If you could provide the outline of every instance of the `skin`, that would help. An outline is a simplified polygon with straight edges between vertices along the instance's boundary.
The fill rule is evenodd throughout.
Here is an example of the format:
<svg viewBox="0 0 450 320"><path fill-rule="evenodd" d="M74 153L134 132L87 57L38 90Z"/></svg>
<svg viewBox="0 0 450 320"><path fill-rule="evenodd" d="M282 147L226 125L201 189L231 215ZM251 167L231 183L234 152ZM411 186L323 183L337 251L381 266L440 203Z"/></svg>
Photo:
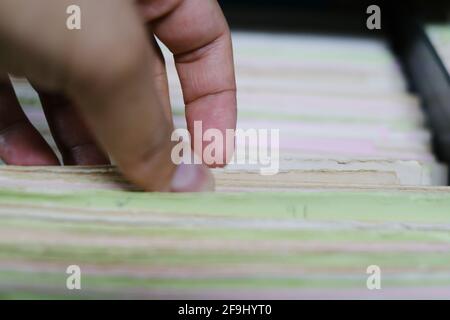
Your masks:
<svg viewBox="0 0 450 320"><path fill-rule="evenodd" d="M155 35L173 52L185 100L187 125L193 136L194 121L203 121L203 129L216 128L223 131L236 128L236 90L230 33L228 26L216 0L38 0L1 0L0 5L0 156L7 164L22 165L58 165L59 161L51 149L25 116L16 98L7 75L12 74L27 77L39 94L48 123L66 165L93 165L108 164L110 156L128 179L148 191L197 191L210 190L214 184L207 168L202 165L181 165L177 167L172 163L170 155L173 144L170 139L173 128L168 91L167 77L161 53L155 41ZM66 25L66 8L73 4L81 6L82 30L67 30ZM223 164L228 160L223 149ZM202 150L195 150L198 155Z"/></svg>

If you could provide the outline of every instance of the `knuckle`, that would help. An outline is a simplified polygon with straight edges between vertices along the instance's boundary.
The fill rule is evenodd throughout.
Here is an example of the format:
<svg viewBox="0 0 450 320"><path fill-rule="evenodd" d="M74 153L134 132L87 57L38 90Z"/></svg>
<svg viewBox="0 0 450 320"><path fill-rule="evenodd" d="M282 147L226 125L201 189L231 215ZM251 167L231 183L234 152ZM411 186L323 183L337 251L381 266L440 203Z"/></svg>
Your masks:
<svg viewBox="0 0 450 320"><path fill-rule="evenodd" d="M148 20L152 20L157 19L168 14L180 5L184 0L143 0L144 8L144 15Z"/></svg>

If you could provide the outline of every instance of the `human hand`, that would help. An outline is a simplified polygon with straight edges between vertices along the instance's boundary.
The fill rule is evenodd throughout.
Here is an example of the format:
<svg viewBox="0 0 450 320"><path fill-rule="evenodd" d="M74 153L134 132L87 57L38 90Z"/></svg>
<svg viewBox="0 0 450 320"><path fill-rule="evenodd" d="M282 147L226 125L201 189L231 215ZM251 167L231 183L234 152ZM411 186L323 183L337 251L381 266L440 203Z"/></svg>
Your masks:
<svg viewBox="0 0 450 320"><path fill-rule="evenodd" d="M230 32L219 6L215 0L143 0L138 2L131 0L1 0L0 5L0 156L7 164L26 165L58 165L58 160L51 149L26 118L15 96L7 74L26 76L39 93L46 117L65 164L109 164L108 154L112 157L125 176L132 182L148 191L198 191L211 189L212 179L207 168L202 165L174 165L170 157L173 144L170 139L173 128L168 91L167 77L161 55L155 39L154 34L171 50L174 55L183 90L188 128L193 136L193 121L203 121L203 129L216 128L222 131L236 128L236 94ZM66 25L66 7L74 4L80 6L82 13L82 30L67 30Z"/></svg>

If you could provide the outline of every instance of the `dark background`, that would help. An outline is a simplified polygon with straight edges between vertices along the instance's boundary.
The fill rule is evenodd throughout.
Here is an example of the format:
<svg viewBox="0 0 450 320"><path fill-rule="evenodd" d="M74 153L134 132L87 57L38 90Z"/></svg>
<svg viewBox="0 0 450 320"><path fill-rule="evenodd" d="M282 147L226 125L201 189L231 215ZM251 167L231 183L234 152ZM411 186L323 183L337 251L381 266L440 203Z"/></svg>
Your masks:
<svg viewBox="0 0 450 320"><path fill-rule="evenodd" d="M414 0L410 1L390 0L375 0L371 1L359 0L218 0L222 7L232 28L268 29L297 30L321 30L329 32L338 32L349 31L357 33L367 33L366 22L367 17L366 10L369 5L374 4L380 6L382 14L382 20L388 24L407 17L429 22L442 22L450 19L450 0Z"/></svg>

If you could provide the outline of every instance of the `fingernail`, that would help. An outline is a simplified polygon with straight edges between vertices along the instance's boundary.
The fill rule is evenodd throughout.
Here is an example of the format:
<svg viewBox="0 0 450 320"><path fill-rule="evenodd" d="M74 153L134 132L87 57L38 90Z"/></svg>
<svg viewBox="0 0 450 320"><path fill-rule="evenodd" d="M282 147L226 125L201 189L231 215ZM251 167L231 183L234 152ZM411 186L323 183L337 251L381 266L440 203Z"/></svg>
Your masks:
<svg viewBox="0 0 450 320"><path fill-rule="evenodd" d="M209 169L202 165L188 164L180 164L177 168L173 177L171 187L171 192L201 192L214 191L214 179Z"/></svg>

